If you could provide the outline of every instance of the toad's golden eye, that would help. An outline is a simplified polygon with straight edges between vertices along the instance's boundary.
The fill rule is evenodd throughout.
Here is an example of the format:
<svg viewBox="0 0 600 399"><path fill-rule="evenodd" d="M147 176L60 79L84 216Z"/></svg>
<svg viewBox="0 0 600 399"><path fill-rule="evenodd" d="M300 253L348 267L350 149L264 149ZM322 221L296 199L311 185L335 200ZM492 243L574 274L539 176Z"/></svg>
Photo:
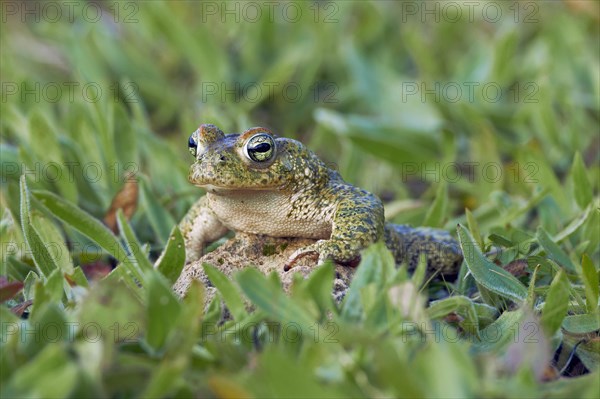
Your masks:
<svg viewBox="0 0 600 399"><path fill-rule="evenodd" d="M275 151L275 142L273 138L269 135L265 133L259 133L259 134L252 136L246 143L244 147L244 152L249 159L256 162L264 162L268 161L274 157Z"/></svg>

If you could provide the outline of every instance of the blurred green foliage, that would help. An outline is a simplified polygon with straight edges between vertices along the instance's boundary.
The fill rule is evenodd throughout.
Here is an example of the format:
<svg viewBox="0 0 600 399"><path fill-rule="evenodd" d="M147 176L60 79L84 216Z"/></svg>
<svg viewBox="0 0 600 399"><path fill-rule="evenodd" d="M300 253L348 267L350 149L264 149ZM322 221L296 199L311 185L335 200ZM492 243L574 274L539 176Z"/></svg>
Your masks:
<svg viewBox="0 0 600 399"><path fill-rule="evenodd" d="M398 2L394 1L216 2L207 1L2 2L0 32L0 119L2 180L0 218L2 254L0 379L3 397L162 396L277 397L456 397L595 397L599 391L600 327L598 304L600 139L600 16L597 2ZM187 136L201 123L215 123L229 133L260 124L306 143L349 180L384 197L389 220L457 230L466 258L457 282L425 281L422 267L409 278L404 268L395 269L389 254L377 244L368 250L342 305L331 300L332 269L325 265L286 296L276 278L247 269L232 282L207 265L206 272L220 293L206 310L201 286L195 284L185 300L178 300L169 288L182 267L181 234L173 227L201 192L187 184ZM139 179L139 204L130 221L118 212L118 236L100 223L130 172ZM107 262L110 255L119 265L101 281L88 281L83 266ZM161 250L165 255L152 267Z"/></svg>

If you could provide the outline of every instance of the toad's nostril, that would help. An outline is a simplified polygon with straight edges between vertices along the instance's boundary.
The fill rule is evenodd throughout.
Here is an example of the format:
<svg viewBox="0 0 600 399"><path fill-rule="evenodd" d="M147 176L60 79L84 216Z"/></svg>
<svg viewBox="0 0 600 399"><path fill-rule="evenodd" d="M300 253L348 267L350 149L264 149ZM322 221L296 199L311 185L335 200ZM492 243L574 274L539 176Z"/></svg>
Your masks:
<svg viewBox="0 0 600 399"><path fill-rule="evenodd" d="M220 155L219 157L219 161L223 162L225 161L225 157L224 155Z"/></svg>

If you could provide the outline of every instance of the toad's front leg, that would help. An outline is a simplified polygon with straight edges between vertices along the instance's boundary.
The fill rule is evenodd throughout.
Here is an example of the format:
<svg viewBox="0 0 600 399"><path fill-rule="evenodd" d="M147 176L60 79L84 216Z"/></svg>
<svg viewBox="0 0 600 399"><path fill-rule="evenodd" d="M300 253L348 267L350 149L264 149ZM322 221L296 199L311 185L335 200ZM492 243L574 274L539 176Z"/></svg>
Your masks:
<svg viewBox="0 0 600 399"><path fill-rule="evenodd" d="M356 265L360 259L360 251L381 238L383 234L384 220L383 205L379 199L366 191L357 189L352 193L353 195L340 201L332 220L332 233L330 238L326 240L320 240L313 244L295 251L289 258L283 270L289 270L300 259L307 256L316 258L319 265L330 259L340 264L347 265Z"/></svg>
<svg viewBox="0 0 600 399"><path fill-rule="evenodd" d="M180 223L179 227L184 239L186 255L186 264L199 259L203 252L204 247L208 244L218 239L226 234L228 230L221 222L209 206L207 197L203 195L190 209Z"/></svg>

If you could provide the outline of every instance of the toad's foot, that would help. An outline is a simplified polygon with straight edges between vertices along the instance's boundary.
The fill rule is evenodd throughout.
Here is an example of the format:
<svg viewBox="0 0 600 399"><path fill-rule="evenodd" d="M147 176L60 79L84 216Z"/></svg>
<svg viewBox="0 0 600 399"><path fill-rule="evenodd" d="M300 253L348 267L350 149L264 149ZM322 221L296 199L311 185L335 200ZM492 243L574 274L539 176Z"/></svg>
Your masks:
<svg viewBox="0 0 600 399"><path fill-rule="evenodd" d="M356 267L360 261L360 254L356 251L348 251L343 242L332 240L320 240L313 244L297 250L289 257L288 261L284 267L284 271L288 271L293 267L296 262L305 257L315 258L317 266L322 265L326 260L331 259L337 263L345 266Z"/></svg>

